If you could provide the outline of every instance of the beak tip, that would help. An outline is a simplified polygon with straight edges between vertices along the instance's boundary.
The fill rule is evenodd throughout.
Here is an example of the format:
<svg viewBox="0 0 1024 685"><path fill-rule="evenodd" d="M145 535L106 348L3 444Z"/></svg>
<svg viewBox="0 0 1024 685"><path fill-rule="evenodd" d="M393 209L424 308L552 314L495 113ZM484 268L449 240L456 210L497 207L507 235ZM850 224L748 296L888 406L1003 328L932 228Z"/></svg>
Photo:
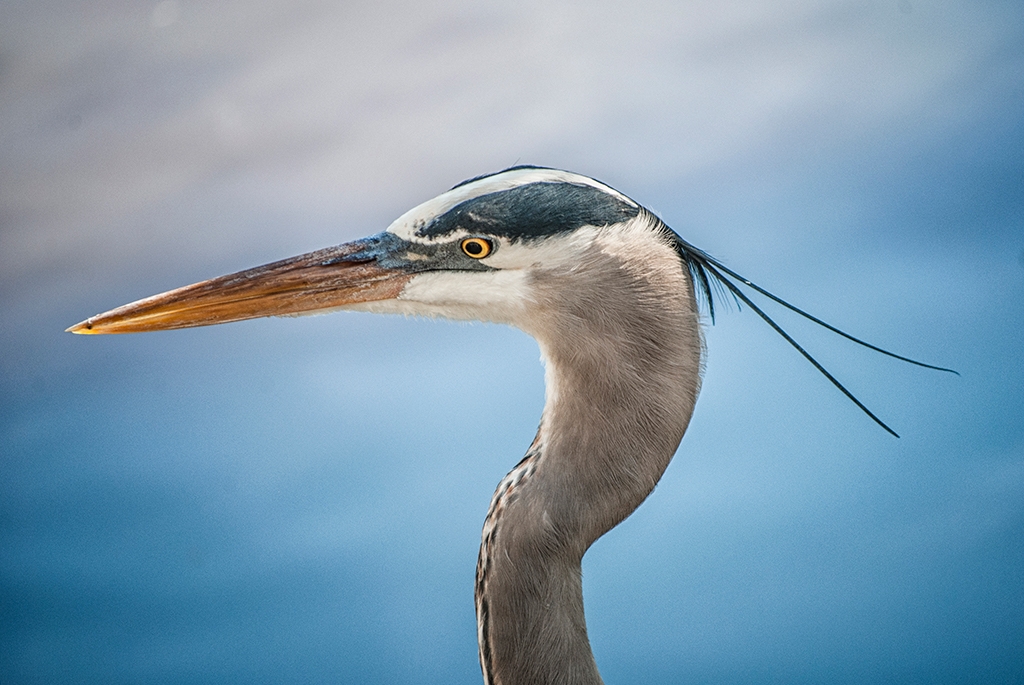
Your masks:
<svg viewBox="0 0 1024 685"><path fill-rule="evenodd" d="M91 323L87 319L64 330L66 332L83 335L95 334L98 331L94 331Z"/></svg>

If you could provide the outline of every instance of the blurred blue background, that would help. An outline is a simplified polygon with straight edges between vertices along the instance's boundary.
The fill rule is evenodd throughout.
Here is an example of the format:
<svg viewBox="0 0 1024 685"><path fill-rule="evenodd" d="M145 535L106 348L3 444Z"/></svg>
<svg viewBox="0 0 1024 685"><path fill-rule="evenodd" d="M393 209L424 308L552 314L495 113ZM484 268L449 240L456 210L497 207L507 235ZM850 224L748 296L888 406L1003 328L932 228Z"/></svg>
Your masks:
<svg viewBox="0 0 1024 685"><path fill-rule="evenodd" d="M708 373L692 425L659 488L633 516L595 545L583 560L588 622L598 663L608 683L1020 683L1024 673L1024 7L1013 1L640 2L443 2L42 2L0 4L0 683L479 683L472 590L479 531L493 488L533 438L544 397L535 342L514 329L354 314L268 320L143 336L84 338L61 332L87 316L159 291L380 231L405 210L468 177L524 162L563 167L602 179L658 212L683 237L779 295L882 347L961 371L962 377L926 371L865 351L781 312L778 319L903 438L893 439L867 419L750 312L723 311L708 332Z"/></svg>

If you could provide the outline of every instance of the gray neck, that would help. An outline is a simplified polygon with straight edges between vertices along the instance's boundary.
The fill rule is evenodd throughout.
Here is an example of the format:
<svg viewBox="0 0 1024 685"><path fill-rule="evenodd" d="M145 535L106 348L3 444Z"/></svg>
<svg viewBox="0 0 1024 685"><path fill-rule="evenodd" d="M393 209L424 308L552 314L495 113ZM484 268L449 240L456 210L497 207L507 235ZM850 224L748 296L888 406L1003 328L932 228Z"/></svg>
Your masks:
<svg viewBox="0 0 1024 685"><path fill-rule="evenodd" d="M569 275L553 270L536 274L533 289L538 301L529 332L539 341L546 362L547 398L538 435L526 456L499 484L485 522L477 572L476 597L482 669L487 685L525 685L545 683L602 683L588 641L582 600L581 559L590 544L630 514L654 488L676 450L689 421L700 385L702 342L691 283L675 255L654 240L646 261L599 245ZM573 288L561 286L571 276Z"/></svg>

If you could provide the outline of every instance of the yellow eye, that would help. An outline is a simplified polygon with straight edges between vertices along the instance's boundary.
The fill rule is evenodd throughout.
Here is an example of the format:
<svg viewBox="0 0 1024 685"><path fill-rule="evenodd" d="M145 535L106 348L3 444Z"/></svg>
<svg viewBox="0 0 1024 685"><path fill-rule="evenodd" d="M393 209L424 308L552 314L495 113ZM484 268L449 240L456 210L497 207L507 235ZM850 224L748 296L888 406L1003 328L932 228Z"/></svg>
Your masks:
<svg viewBox="0 0 1024 685"><path fill-rule="evenodd" d="M485 239L476 237L468 238L461 241L460 246L463 252L468 256L475 259L482 259L488 256L493 250L493 246L491 242Z"/></svg>

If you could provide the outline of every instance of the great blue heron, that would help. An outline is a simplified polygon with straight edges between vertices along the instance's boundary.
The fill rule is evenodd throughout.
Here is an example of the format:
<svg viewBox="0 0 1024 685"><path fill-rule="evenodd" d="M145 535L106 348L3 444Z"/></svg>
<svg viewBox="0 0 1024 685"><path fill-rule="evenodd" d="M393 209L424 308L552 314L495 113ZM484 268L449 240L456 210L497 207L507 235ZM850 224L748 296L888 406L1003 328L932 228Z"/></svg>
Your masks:
<svg viewBox="0 0 1024 685"><path fill-rule="evenodd" d="M697 295L714 317L712 285L716 283L763 318L876 423L896 435L763 312L731 278L851 340L904 361L936 369L867 344L780 300L682 239L651 212L609 186L585 176L554 169L522 166L468 180L399 217L386 231L367 238L170 291L101 314L67 329L78 334L126 333L193 327L274 315L292 315L342 309L491 321L516 326L537 339L546 365L546 400L538 432L524 459L499 483L486 516L477 567L475 594L480 658L485 684L601 683L587 636L581 585L581 558L593 542L628 516L652 491L673 456L688 425L701 384L704 350Z"/></svg>

